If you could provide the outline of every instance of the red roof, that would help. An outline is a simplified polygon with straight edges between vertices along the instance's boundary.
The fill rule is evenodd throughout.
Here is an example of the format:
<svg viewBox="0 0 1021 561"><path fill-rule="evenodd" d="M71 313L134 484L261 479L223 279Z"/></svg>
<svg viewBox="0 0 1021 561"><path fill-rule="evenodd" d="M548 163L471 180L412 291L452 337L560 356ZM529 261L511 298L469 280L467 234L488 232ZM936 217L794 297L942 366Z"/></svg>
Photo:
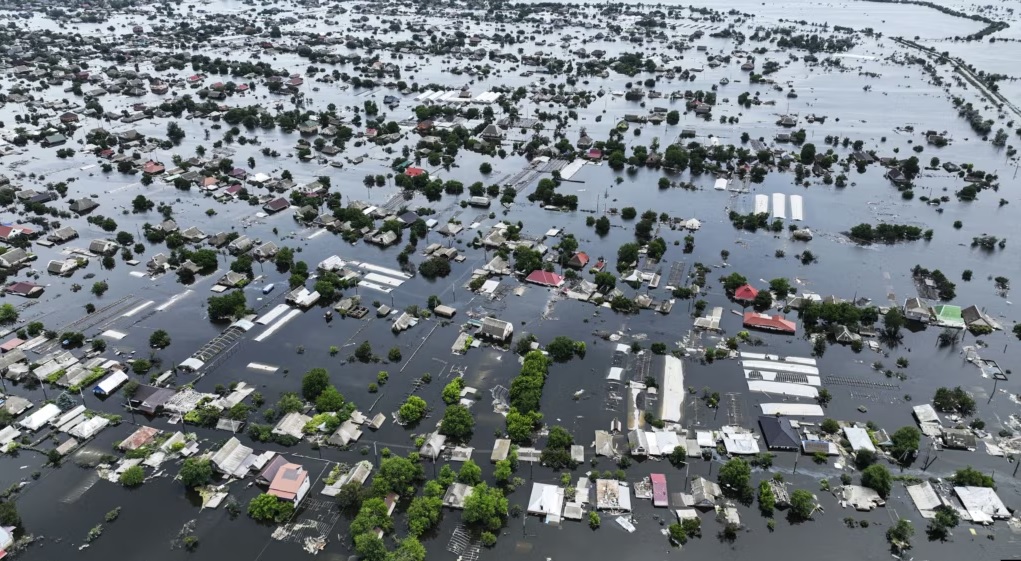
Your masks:
<svg viewBox="0 0 1021 561"><path fill-rule="evenodd" d="M657 507L665 507L669 506L666 480L664 474L654 473L650 475L653 491L653 505Z"/></svg>
<svg viewBox="0 0 1021 561"><path fill-rule="evenodd" d="M590 259L588 255L584 252L576 252L570 262L572 266L584 267L589 263Z"/></svg>
<svg viewBox="0 0 1021 561"><path fill-rule="evenodd" d="M23 281L11 283L4 288L8 293L26 297L32 297L37 296L44 291L44 287L31 282Z"/></svg>
<svg viewBox="0 0 1021 561"><path fill-rule="evenodd" d="M564 278L555 273L541 270L536 270L528 275L525 280L532 283L544 286L552 287L556 288L561 286L564 282Z"/></svg>
<svg viewBox="0 0 1021 561"><path fill-rule="evenodd" d="M405 175L409 177L414 177L425 174L427 173L424 169L412 166L409 166L404 172Z"/></svg>
<svg viewBox="0 0 1021 561"><path fill-rule="evenodd" d="M151 175L161 173L165 170L165 167L161 164L153 161L149 161L144 164L142 169L143 173Z"/></svg>
<svg viewBox="0 0 1021 561"><path fill-rule="evenodd" d="M793 334L796 332L796 323L786 319L782 316L778 315L771 316L754 312L745 312L743 319L743 323L745 327L761 329Z"/></svg>
<svg viewBox="0 0 1021 561"><path fill-rule="evenodd" d="M0 225L0 239L6 240L22 235L28 236L34 233L32 229L21 226L14 226Z"/></svg>
<svg viewBox="0 0 1021 561"><path fill-rule="evenodd" d="M737 300L751 301L755 299L759 291L750 285L746 284L736 289L734 295L734 299Z"/></svg>
<svg viewBox="0 0 1021 561"><path fill-rule="evenodd" d="M0 345L0 351L5 353L18 347L25 343L25 340L18 338L14 338Z"/></svg>

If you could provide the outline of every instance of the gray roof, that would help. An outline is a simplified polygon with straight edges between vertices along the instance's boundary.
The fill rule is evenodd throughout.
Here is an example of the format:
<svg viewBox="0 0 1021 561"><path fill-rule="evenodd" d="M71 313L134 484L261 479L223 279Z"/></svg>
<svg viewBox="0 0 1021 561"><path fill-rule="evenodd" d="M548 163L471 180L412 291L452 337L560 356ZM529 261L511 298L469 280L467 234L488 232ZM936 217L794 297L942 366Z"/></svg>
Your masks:
<svg viewBox="0 0 1021 561"><path fill-rule="evenodd" d="M768 449L793 450L798 450L800 447L800 439L796 430L792 427L789 418L764 415L759 417L759 424Z"/></svg>

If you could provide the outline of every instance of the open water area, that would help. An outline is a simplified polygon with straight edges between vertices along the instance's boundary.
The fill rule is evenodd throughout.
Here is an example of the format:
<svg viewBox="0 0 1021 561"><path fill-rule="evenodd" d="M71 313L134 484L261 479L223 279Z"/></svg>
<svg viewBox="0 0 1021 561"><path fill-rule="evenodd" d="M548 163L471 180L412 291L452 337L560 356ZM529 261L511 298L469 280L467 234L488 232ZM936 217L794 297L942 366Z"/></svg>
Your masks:
<svg viewBox="0 0 1021 561"><path fill-rule="evenodd" d="M459 205L469 193L429 202L420 192L403 193L391 177L384 186L365 187L364 176L393 173L391 163L403 145L415 147L415 94L401 95L394 88L354 88L305 76L303 110L324 111L332 104L343 114L371 99L389 121L401 122L404 139L387 147L353 139L331 165L295 159L296 131L241 130L257 143L212 146L229 126L206 119L153 118L130 124L83 118L67 145L78 151L68 159L32 143L0 158L0 172L25 187L68 182L69 196L51 204L62 209L68 200L93 195L98 209L147 247L135 267L120 259L104 270L97 259L67 279L46 273L46 263L112 234L78 217L61 221L81 237L53 247L32 246L41 298L2 300L18 306L18 325L42 321L48 329L84 332L88 338L113 329L105 358L148 357L154 351L163 372L189 358L228 325L209 321L206 300L234 257L219 253L217 270L183 286L174 273L145 275L145 261L167 248L147 242L142 229L163 219L157 211L131 213L134 197L170 206L181 228L196 226L206 233L233 232L293 249L311 267L333 255L395 270L403 242L385 249L295 221L293 208L268 216L240 199L223 203L193 187L189 192L159 179L147 187L135 176L100 171L102 161L84 147L89 129L164 138L169 121L184 128L185 138L170 150L154 150L143 157L168 163L201 147L276 178L286 169L299 187L325 175L346 205L356 200L379 207L403 196L407 209L431 208L440 226L452 219L477 226L448 238L432 230L411 256L412 264L425 260L420 251L431 242L457 248L467 258L434 282L417 275L386 294L366 286L345 290L371 311L363 320L333 316L316 305L257 342L268 327L259 324L196 372L176 372L173 384L211 393L217 385L245 382L274 404L286 392L298 391L309 368L325 367L335 387L369 417L388 416L380 430L368 431L345 451L305 442L289 447L237 437L257 451L274 450L304 466L315 483L294 519L315 521L327 543L315 558L340 561L354 555L347 529L351 518L319 493L334 464L378 463L384 448L401 455L416 450L414 436L429 432L443 414L442 389L456 375L478 390L471 443L487 481L494 437L506 427L503 415L493 411L493 389L507 388L522 367L511 351L484 345L460 355L450 353L462 324L485 314L513 323L516 337L532 333L543 345L563 334L588 346L584 357L551 365L540 408L547 424L565 426L586 449L585 462L572 472L572 482L586 471L618 469L610 457L592 461L593 433L626 416L605 381L617 345L713 346L743 329L718 278L738 271L759 287L787 277L798 290L898 307L918 293L910 268L941 269L958 286L952 303L978 306L1005 327L989 336L966 333L957 345L940 347L940 327L914 325L880 352L830 345L816 360L832 399L825 416L850 423L870 421L891 432L915 424L911 406L930 402L935 388L960 386L972 394L987 431L1020 430L1017 374L995 382L965 360L962 348L983 341L982 355L1008 370L1021 360L1011 293L994 287L994 276L1021 282L1016 158L1007 154L1021 115L1004 106L999 112L972 86L955 83L948 66L935 66L955 94L968 100L1009 133L1008 147L994 147L958 116L949 95L920 65L902 64L915 51L894 41L894 35L945 51L980 70L1011 75L1020 56L1018 2L1000 2L982 13L1011 26L993 35L1006 41L954 42L986 25L916 5L867 2L695 3L734 13L721 21L691 20L690 2L662 2L681 15L664 31L671 40L705 32L679 53L658 40L633 43L592 37L607 25L595 5L535 16L544 23L501 23L460 14L456 5L417 12L401 3L276 3L277 15L253 15L275 4L225 1L175 3L175 14L297 20L281 27L283 46L300 44L299 33L338 34L392 41L413 38L409 30L384 33L382 21L400 20L470 36L512 33L529 39L503 48L522 55L550 52L569 59L580 45L608 58L636 50L653 57L669 52L694 80L659 78L656 90L717 89L710 120L686 111L684 98L629 101L614 94L653 75L580 76L576 89L602 92L559 131L574 144L582 130L603 141L626 114L647 113L655 106L681 112L677 125L632 124L622 142L665 147L693 128L696 137L684 141L741 145L741 133L797 155L797 145L773 142L781 115L797 114L808 141L824 152L826 136L860 140L880 157L908 157L917 144L922 169L904 200L877 162L858 173L852 164L845 188L808 176L808 186L795 183L793 172L770 171L761 184L734 179L744 192L714 189L714 175L642 167L612 171L606 160L586 164L556 192L579 197L577 211L551 212L525 198L548 173L534 173L507 208L478 209ZM312 559L300 542L271 537L276 525L255 523L243 510L260 491L249 476L228 486L243 512L232 518L224 508L200 510L201 498L174 479L180 460L169 460L135 490L99 478L79 462L114 452L114 445L142 425L196 433L202 450L217 449L232 434L129 413L122 396L78 398L93 411L123 415L54 468L35 450L0 456L0 489L24 483L16 496L24 532L42 538L17 554L20 559ZM676 520L671 511L634 498L633 534L606 516L592 531L584 520L545 525L539 516L510 517L493 548L482 548L477 559L641 559L650 561L698 555L722 558L886 559L891 553L883 534L899 517L914 523L916 534L905 558L987 560L1021 556L1021 527L1000 520L988 527L962 522L948 542L927 541L924 521L897 481L886 505L869 512L843 508L819 481L857 472L779 451L769 471L753 470L753 482L780 472L793 486L816 494L824 512L791 524L780 515L771 531L755 506L738 506L742 527L734 541L719 540L713 513L702 514L702 537L674 548L662 531ZM632 207L700 221L692 253L681 253L687 231L657 224L668 248L659 266L665 278L672 264L711 266L708 290L697 297L723 309L721 332L693 336L693 301L678 299L669 315L643 309L637 315L571 300L553 290L505 277L493 298L468 289L472 271L482 268L495 254L470 244L500 220L522 224L522 236L537 239L553 228L572 234L592 258L605 257L610 271L619 246L634 240L634 223L608 210ZM684 358L683 428L717 429L730 423L758 430L759 404L794 400L749 391L739 359ZM883 34L856 34L856 46L835 56L841 65L805 64L804 51L766 46L780 70L768 76L777 85L749 83L738 62L709 67L705 57L761 46L710 35L731 26L750 37L756 29L803 21ZM488 59L489 76L450 72L477 63L452 56L375 51L384 62L417 67L402 71L402 81L484 91L564 82L560 75L521 74L536 67ZM995 477L998 493L1008 508L1021 505L1015 462L984 450L931 452L938 457L923 471L927 449L908 467L889 465L892 473L921 478L944 478L969 465ZM460 150L450 168L421 164L433 178L491 185L533 165L510 147L531 132L506 129L506 158ZM304 75L309 64L354 74L354 64L311 63L292 50L267 51L250 35L223 36L186 52L263 63ZM133 27L181 21L150 13L114 13L103 23L60 23L40 13L0 12L22 28L124 39ZM728 211L753 212L757 194L804 197L805 221L786 221L782 232L736 230ZM726 458L693 459L681 470L663 459L638 459L626 471L629 482L665 472L672 493L698 474L713 480ZM253 264L256 279L242 290L258 316L284 302L290 275L269 262ZM430 294L459 311L451 322L430 318L394 335L389 319L377 318L372 304L424 307ZM887 222L935 230L932 239L862 247L844 233L859 223ZM998 175L998 191L982 190L975 201L957 201L958 174L926 167L931 156ZM802 357L813 354L800 323L797 336L753 332L760 345L739 350ZM430 559L459 559L446 547L462 515L445 507L442 522L421 538ZM561 471L522 462L515 475L527 481L507 496L512 505L527 506L531 482L559 483ZM421 375L432 379L414 391L431 406L428 417L412 430L391 422ZM219 102L231 106L291 104L262 85ZM61 391L7 381L7 392L40 405ZM352 353L365 340L383 357L398 347L403 361L360 364ZM159 103L167 96L100 97L106 111ZM517 103L520 118L565 107L529 97ZM13 102L0 107L5 140L25 106ZM629 296L649 293L657 301L672 298L665 288L619 286ZM972 247L972 238L989 234L1008 240L992 252ZM87 548L80 548L107 511L123 509ZM166 329L173 343L165 350L148 349L149 335ZM200 543L193 552L181 547L178 534L187 522ZM893 369L898 356L909 359L902 379L886 377L872 365ZM172 50L157 37L130 38L139 49ZM612 228L599 237L585 220L608 214ZM774 103L743 108L735 100L744 91ZM1021 103L1016 82L1001 81L999 90L1011 103ZM811 228L811 242L792 240L786 224ZM703 388L721 393L720 408L709 408L699 399ZM0 223L20 223L20 206L3 209ZM50 100L73 97L56 86L34 94ZM943 149L926 143L926 129L951 140ZM394 514L398 537L406 532L402 499ZM366 390L382 369L390 374L376 394ZM695 189L657 187L661 176ZM803 265L794 255L809 249L818 261ZM97 298L88 287L105 280L110 290ZM650 376L662 370L663 356L649 359ZM848 528L842 518L869 521L868 527ZM158 74L147 59L136 62L139 71ZM7 68L0 89L8 91L15 79ZM951 3L953 9L974 13L978 5ZM396 108L385 108L383 95L398 95ZM622 15L616 24L631 27L637 16ZM428 478L444 461L424 463ZM918 200L949 196L938 206ZM974 271L972 281L961 281L962 270ZM349 55L343 43L325 47Z"/></svg>

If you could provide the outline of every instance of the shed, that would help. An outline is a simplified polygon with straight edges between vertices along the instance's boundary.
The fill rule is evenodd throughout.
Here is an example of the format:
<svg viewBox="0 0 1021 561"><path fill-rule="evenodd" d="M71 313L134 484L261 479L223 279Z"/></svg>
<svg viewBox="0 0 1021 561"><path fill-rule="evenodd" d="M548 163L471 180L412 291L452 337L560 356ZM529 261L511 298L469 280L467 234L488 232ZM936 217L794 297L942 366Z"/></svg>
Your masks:
<svg viewBox="0 0 1021 561"><path fill-rule="evenodd" d="M438 316L444 318L452 318L456 313L456 309L452 307L444 305L439 305L433 308L433 313Z"/></svg>

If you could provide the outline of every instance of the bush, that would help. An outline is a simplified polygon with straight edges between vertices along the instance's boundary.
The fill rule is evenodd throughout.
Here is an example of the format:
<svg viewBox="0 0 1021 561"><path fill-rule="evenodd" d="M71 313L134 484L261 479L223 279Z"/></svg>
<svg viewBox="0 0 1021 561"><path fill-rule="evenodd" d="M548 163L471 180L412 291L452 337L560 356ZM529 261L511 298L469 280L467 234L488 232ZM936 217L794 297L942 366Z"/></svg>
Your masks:
<svg viewBox="0 0 1021 561"><path fill-rule="evenodd" d="M120 475L119 480L120 484L126 487L135 487L140 485L144 482L145 476L143 469L140 466L136 465L127 469Z"/></svg>
<svg viewBox="0 0 1021 561"><path fill-rule="evenodd" d="M294 511L294 507L292 503L281 500L276 496L266 493L256 496L249 504L248 511L249 516L258 521L282 523L290 518Z"/></svg>

